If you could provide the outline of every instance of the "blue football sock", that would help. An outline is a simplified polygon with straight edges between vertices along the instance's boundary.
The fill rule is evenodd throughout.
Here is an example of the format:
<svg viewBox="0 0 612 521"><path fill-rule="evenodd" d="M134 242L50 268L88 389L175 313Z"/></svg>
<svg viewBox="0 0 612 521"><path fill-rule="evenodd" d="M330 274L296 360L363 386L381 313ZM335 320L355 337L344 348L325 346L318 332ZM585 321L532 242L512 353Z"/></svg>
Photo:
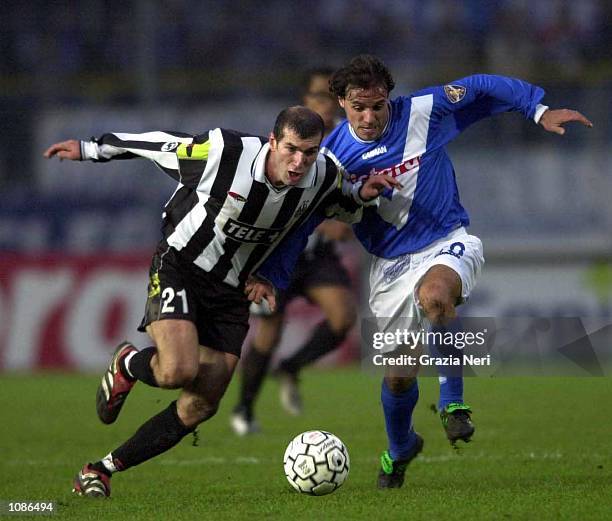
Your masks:
<svg viewBox="0 0 612 521"><path fill-rule="evenodd" d="M438 410L442 410L446 406L451 403L463 403L463 379L461 366L438 366L439 380L439 393ZM442 344L438 345L432 341L429 345L430 355L436 357L462 356L462 352L455 349L453 345ZM445 334L450 333L454 334L462 330L460 319L457 319L446 327L439 326L430 328L432 332Z"/></svg>
<svg viewBox="0 0 612 521"><path fill-rule="evenodd" d="M442 410L446 406L451 403L463 403L463 378L454 376L439 376L440 390L438 406L438 410Z"/></svg>
<svg viewBox="0 0 612 521"><path fill-rule="evenodd" d="M381 398L385 419L387 434L389 442L389 450L391 457L395 460L400 460L405 458L416 441L416 436L412 424L412 413L418 400L419 392L416 380L412 386L400 394L393 394L389 389L384 379L381 388Z"/></svg>

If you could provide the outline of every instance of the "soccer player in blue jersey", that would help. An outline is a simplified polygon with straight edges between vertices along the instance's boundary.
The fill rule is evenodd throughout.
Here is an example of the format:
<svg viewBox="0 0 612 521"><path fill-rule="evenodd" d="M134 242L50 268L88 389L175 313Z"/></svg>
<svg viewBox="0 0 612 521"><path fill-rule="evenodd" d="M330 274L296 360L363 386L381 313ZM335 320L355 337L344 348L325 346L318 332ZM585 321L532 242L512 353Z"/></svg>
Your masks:
<svg viewBox="0 0 612 521"><path fill-rule="evenodd" d="M330 80L330 89L346 112L346 119L324 141L322 150L342 166L354 181L354 190L358 191L363 180L373 175L388 174L400 181L400 187L384 191L377 205L365 208L360 222L353 227L356 235L371 256L369 305L375 317L382 319L403 318L403 324L412 329L445 327L456 315L456 307L468 298L477 280L484 262L481 240L465 232L470 220L459 199L454 169L444 147L472 123L500 112L518 111L548 131L562 135L567 122L578 122L591 128L591 122L576 110L552 110L543 104L544 90L521 80L493 75L473 75L442 86L427 88L409 95L390 99L395 82L386 66L375 56L361 55L352 59L348 65L336 71ZM416 377L388 370L383 378L381 395L389 446L382 456L378 482L379 488L398 488L403 484L406 467L422 450L424 440L413 430L412 413L419 397ZM468 408L464 403L461 377L443 379L440 408L449 439L469 439L473 431ZM296 236L270 258L258 273L281 288L297 254L307 238ZM300 231L305 235L318 223L312 221ZM388 320L388 329L382 326L383 332L395 330L396 322Z"/></svg>

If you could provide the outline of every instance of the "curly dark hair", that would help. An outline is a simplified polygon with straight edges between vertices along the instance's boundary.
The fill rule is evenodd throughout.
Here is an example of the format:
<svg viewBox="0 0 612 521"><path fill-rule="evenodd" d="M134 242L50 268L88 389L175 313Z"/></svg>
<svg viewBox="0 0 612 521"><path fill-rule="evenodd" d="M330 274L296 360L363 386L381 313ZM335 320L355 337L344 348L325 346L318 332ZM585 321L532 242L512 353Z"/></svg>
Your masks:
<svg viewBox="0 0 612 521"><path fill-rule="evenodd" d="M350 60L348 65L335 71L329 81L330 89L333 95L341 98L345 98L347 87L352 86L362 88L369 88L380 85L385 87L389 94L394 87L395 83L390 72L383 62L378 58L372 55L359 55Z"/></svg>

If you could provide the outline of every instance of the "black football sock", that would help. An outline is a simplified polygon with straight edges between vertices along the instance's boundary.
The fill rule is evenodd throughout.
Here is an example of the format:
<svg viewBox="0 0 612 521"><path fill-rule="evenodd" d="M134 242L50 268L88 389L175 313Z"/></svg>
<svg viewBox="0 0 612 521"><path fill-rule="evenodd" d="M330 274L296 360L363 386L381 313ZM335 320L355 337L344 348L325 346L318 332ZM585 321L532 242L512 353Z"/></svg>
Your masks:
<svg viewBox="0 0 612 521"><path fill-rule="evenodd" d="M191 428L186 427L179 418L176 406L176 400L164 410L143 424L132 437L106 457L101 462L110 472L121 471L137 465L167 451L179 443L183 437L195 430L195 427Z"/></svg>
<svg viewBox="0 0 612 521"><path fill-rule="evenodd" d="M112 474L111 470L108 469L101 460L94 463L90 464L90 468L91 468L100 472L110 477Z"/></svg>
<svg viewBox="0 0 612 521"><path fill-rule="evenodd" d="M271 357L271 353L260 353L252 344L248 352L242 361L242 377L239 408L242 408L248 416L252 415L253 406L261 387L263 381L267 373L269 364Z"/></svg>
<svg viewBox="0 0 612 521"><path fill-rule="evenodd" d="M124 374L129 377L130 374L136 379L141 381L152 387L159 387L150 364L152 358L157 351L156 347L149 347L139 351L130 358L127 368L124 364L121 369Z"/></svg>
<svg viewBox="0 0 612 521"><path fill-rule="evenodd" d="M292 374L296 374L305 366L309 364L335 349L346 337L346 333L340 334L335 333L331 328L329 322L324 321L315 327L315 332L309 340L294 354L289 358L282 361L279 365L279 370Z"/></svg>

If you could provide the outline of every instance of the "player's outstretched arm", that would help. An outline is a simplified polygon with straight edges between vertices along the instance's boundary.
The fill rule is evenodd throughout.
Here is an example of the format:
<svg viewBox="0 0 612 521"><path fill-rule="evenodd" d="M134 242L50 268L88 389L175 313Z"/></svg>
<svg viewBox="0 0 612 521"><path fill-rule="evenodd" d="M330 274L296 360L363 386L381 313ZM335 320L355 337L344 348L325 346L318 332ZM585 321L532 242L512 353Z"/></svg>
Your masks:
<svg viewBox="0 0 612 521"><path fill-rule="evenodd" d="M96 139L92 138L87 141L71 139L53 144L42 154L47 158L57 157L61 160L66 159L77 161L107 162L113 160L122 160L144 158L154 162L161 170L174 179L181 182L190 188L196 188L205 170L204 164L207 159L208 146L204 143L208 140L209 132L196 136L180 132L155 131L136 134L132 133L105 133ZM188 155L188 159L192 159L192 153L197 153L197 159L201 159L197 171L189 168L189 175L181 177L179 170L180 153ZM184 147L191 147L185 152Z"/></svg>
<svg viewBox="0 0 612 521"><path fill-rule="evenodd" d="M81 156L80 141L72 139L65 141L59 142L52 145L43 153L44 157L48 159L56 156L61 160L67 159L69 160L78 161L82 160Z"/></svg>
<svg viewBox="0 0 612 521"><path fill-rule="evenodd" d="M553 110L547 109L542 115L538 123L543 126L545 130L561 135L565 135L565 129L563 125L570 122L578 122L588 127L592 127L593 125L591 121L587 119L584 115L577 111L568 109L557 109Z"/></svg>

